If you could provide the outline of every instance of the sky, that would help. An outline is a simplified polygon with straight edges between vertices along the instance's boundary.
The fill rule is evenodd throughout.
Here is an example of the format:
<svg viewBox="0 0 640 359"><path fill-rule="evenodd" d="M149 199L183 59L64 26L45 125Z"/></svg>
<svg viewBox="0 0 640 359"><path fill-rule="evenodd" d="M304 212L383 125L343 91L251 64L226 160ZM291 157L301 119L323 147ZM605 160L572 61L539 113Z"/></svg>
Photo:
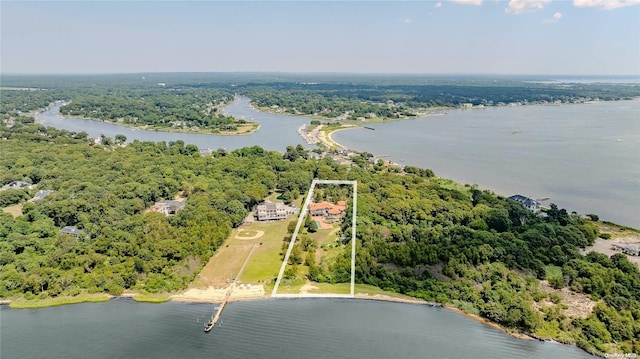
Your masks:
<svg viewBox="0 0 640 359"><path fill-rule="evenodd" d="M209 1L187 2L153 1L45 2L1 0L0 5L0 73L52 73L223 72L330 72L353 73L595 75L640 75L640 0L455 0L405 2L389 1L256 1Z"/></svg>

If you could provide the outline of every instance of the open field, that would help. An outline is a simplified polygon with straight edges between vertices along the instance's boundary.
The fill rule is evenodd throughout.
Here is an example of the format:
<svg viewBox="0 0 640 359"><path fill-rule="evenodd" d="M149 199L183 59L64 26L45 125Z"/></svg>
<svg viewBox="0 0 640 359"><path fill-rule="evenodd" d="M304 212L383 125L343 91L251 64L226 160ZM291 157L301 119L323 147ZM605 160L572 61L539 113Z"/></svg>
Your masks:
<svg viewBox="0 0 640 359"><path fill-rule="evenodd" d="M3 212L11 214L14 218L15 218L22 215L22 204L16 204L18 205L9 206L2 209Z"/></svg>
<svg viewBox="0 0 640 359"><path fill-rule="evenodd" d="M188 288L206 288L210 286L217 288L225 288L237 274L254 244L258 244L252 255L242 276L238 282L247 284L268 283L276 277L281 261L280 254L284 237L287 235L287 226L290 221L297 220L293 217L285 221L263 222L254 222L245 224L234 230L224 244L209 261L200 274Z"/></svg>

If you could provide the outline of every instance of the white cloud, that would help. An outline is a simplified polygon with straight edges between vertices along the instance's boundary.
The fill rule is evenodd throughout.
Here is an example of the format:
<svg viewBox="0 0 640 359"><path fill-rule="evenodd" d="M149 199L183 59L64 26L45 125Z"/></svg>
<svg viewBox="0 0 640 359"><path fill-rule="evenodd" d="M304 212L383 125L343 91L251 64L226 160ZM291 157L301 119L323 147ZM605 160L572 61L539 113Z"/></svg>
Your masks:
<svg viewBox="0 0 640 359"><path fill-rule="evenodd" d="M533 12L543 9L545 5L549 3L552 0L510 0L505 11L507 14L516 15L524 13Z"/></svg>
<svg viewBox="0 0 640 359"><path fill-rule="evenodd" d="M411 19L407 18L403 18L405 19L400 19L400 22L404 24L410 25L412 23Z"/></svg>
<svg viewBox="0 0 640 359"><path fill-rule="evenodd" d="M562 17L562 14L559 12L555 12L551 18L545 19L542 21L545 23L556 23L560 21Z"/></svg>
<svg viewBox="0 0 640 359"><path fill-rule="evenodd" d="M440 8L442 7L442 3L441 2L437 2L434 6L436 8Z"/></svg>
<svg viewBox="0 0 640 359"><path fill-rule="evenodd" d="M640 5L640 0L573 0L573 5L577 7L600 7L606 10L610 10L624 7L636 5Z"/></svg>
<svg viewBox="0 0 640 359"><path fill-rule="evenodd" d="M460 4L471 5L479 6L482 5L482 0L448 0L451 2Z"/></svg>

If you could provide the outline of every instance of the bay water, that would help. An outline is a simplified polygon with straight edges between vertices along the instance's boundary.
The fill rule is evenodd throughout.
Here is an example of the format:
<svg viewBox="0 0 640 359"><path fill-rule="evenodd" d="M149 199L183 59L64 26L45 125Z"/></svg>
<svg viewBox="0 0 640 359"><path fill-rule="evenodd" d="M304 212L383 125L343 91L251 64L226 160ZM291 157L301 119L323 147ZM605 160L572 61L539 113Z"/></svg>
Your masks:
<svg viewBox="0 0 640 359"><path fill-rule="evenodd" d="M543 205L554 203L562 208L582 214L595 213L602 219L640 229L640 100L551 106L537 106L500 107L449 111L446 115L367 125L376 130L356 129L335 132L331 138L347 147L380 155L392 161L431 169L439 176L452 179L460 183L473 184L506 196L519 193L538 199L549 198Z"/></svg>
<svg viewBox="0 0 640 359"><path fill-rule="evenodd" d="M516 339L501 331L448 310L420 305L347 299L271 299L229 303L221 317L221 324L208 334L203 331L203 324L211 315L215 305L171 302L159 304L136 303L130 299L119 298L103 303L88 303L39 309L21 310L0 306L0 355L1 359L18 358L214 358L237 359L258 358L270 359L293 358L385 358L403 359L426 358L443 359L447 358L502 359L524 358L547 359L580 359L593 357L576 347L550 342Z"/></svg>

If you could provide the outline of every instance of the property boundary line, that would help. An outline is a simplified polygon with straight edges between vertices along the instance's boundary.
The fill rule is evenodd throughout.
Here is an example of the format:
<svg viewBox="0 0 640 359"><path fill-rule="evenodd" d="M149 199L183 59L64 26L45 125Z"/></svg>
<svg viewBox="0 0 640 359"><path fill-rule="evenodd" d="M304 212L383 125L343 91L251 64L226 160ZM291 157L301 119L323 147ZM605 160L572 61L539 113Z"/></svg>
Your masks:
<svg viewBox="0 0 640 359"><path fill-rule="evenodd" d="M310 202L317 184L349 184L353 185L353 204L352 227L352 236L351 240L352 244L350 295L345 295L331 294L318 297L353 297L355 294L355 253L356 247L355 243L356 233L357 194L357 181L345 180L322 180L314 179L311 184L309 191L302 208L293 234L282 264L271 295L273 297L310 297L314 296L313 294L307 295L289 295L277 294L278 289L281 281L300 229L307 213Z"/></svg>

